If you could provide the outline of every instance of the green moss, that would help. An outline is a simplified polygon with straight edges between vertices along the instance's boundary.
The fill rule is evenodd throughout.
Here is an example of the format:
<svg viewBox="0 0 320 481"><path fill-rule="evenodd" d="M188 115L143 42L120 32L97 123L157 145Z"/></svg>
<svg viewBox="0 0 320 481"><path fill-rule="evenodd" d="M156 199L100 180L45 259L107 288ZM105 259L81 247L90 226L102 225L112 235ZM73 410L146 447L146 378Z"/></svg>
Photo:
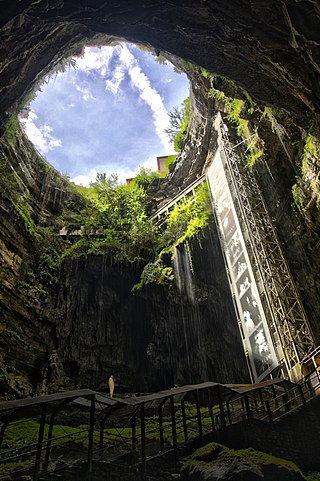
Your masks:
<svg viewBox="0 0 320 481"><path fill-rule="evenodd" d="M305 214L305 195L299 181L297 183L293 185L292 190L292 192L294 204L297 209L300 213L300 214L304 216Z"/></svg>
<svg viewBox="0 0 320 481"><path fill-rule="evenodd" d="M255 161L263 155L262 141L259 136L257 128L253 129L250 126L249 120L243 117L254 113L253 101L250 99L249 108L244 100L237 98L232 98L225 95L224 92L213 87L208 91L208 96L222 102L227 113L227 120L236 126L237 133L241 139L245 141L248 150L248 154L246 157L246 165L251 168L254 165Z"/></svg>
<svg viewBox="0 0 320 481"><path fill-rule="evenodd" d="M144 285L154 283L158 285L171 285L174 279L173 269L164 262L164 256L169 254L172 259L175 254L175 249L178 245L187 241L190 237L200 235L206 225L208 225L209 219L212 215L212 209L208 187L207 183L205 182L197 188L195 192L195 196L180 201L174 206L167 219L164 231L159 235L158 246L161 249L157 256L155 261L147 264L144 268L140 282L134 286L133 291L138 291Z"/></svg>
<svg viewBox="0 0 320 481"><path fill-rule="evenodd" d="M304 176L306 176L308 172L308 161L312 161L313 157L317 162L318 157L320 153L320 147L318 143L314 137L312 135L308 134L305 141L302 159L302 172Z"/></svg>
<svg viewBox="0 0 320 481"><path fill-rule="evenodd" d="M303 476L301 470L292 462L251 448L238 450L230 449L220 444L215 443L211 443L198 450L183 461L182 468L182 472L188 472L194 475L201 474L205 477L216 470L227 479L232 476L232 473L239 473L239 470L249 470L263 477L263 467L272 465L290 471L296 472Z"/></svg>
<svg viewBox="0 0 320 481"><path fill-rule="evenodd" d="M309 473L305 476L306 480L307 481L320 481L320 472L311 472Z"/></svg>
<svg viewBox="0 0 320 481"><path fill-rule="evenodd" d="M276 120L274 116L271 108L266 106L264 109L262 117L267 119L269 122L271 126L272 132L275 132Z"/></svg>
<svg viewBox="0 0 320 481"><path fill-rule="evenodd" d="M316 138L310 134L308 134L305 140L301 157L301 172L300 176L296 177L296 183L292 186L292 191L294 206L304 220L308 229L312 230L317 229L320 224L320 181L318 171L318 162L320 155L320 144Z"/></svg>
<svg viewBox="0 0 320 481"><path fill-rule="evenodd" d="M170 165L174 162L177 156L175 153L174 155L168 156L165 162L165 170L168 171L169 171L169 169Z"/></svg>
<svg viewBox="0 0 320 481"><path fill-rule="evenodd" d="M141 281L133 287L132 291L136 292L141 289L145 285L152 284L163 285L167 285L165 286L171 285L174 279L173 268L165 266L159 257L155 262L149 263L145 266L141 275Z"/></svg>
<svg viewBox="0 0 320 481"><path fill-rule="evenodd" d="M19 127L19 122L17 116L17 114L13 114L7 122L5 126L5 131L4 136L6 140L12 143L14 143L16 139L16 132L18 131Z"/></svg>
<svg viewBox="0 0 320 481"><path fill-rule="evenodd" d="M188 199L184 199L175 204L167 219L166 228L163 233L162 236L163 247L171 245L175 247L182 243L189 238L194 235L200 234L203 228L208 225L209 219L212 214L212 209L208 187L206 182L196 189L195 196Z"/></svg>

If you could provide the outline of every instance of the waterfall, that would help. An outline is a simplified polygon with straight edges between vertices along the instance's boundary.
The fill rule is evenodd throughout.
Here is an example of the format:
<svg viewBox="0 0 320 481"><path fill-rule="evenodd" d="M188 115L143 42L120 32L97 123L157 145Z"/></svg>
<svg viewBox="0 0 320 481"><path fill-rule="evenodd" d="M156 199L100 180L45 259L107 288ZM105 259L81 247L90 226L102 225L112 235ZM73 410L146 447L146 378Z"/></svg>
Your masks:
<svg viewBox="0 0 320 481"><path fill-rule="evenodd" d="M193 266L191 253L189 244L187 243L180 247L176 247L175 251L175 255L173 261L173 266L175 274L176 284L178 289L181 294L185 294L190 301L194 304L195 302L195 295L193 277Z"/></svg>

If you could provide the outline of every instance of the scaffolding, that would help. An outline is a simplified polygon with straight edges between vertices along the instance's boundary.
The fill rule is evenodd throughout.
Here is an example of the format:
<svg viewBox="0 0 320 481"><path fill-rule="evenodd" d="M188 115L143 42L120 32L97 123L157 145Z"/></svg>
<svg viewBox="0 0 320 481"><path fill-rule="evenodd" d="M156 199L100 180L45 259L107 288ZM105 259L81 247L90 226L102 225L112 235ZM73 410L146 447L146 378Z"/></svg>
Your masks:
<svg viewBox="0 0 320 481"><path fill-rule="evenodd" d="M244 235L253 258L253 264L258 283L262 288L262 294L266 301L271 319L269 319L269 326L275 347L278 353L280 363L284 364L291 379L296 380L301 379L301 364L304 358L315 348L315 344L311 329L288 265L283 253L279 238L271 220L259 187L253 175L245 165L239 153L240 145L234 147L230 142L227 130L224 125L220 123L221 141L221 151L225 158L225 167L236 208L242 224Z"/></svg>

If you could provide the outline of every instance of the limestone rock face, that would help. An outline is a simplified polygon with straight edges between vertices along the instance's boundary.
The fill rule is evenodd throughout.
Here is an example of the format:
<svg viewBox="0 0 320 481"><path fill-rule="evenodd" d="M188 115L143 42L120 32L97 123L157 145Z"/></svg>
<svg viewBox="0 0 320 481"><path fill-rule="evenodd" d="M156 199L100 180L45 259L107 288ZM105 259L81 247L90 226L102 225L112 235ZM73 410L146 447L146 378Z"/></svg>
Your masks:
<svg viewBox="0 0 320 481"><path fill-rule="evenodd" d="M118 263L107 257L92 255L66 262L61 271L60 287L54 313L54 320L58 352L71 387L90 386L106 390L108 377L113 373L117 389L128 391L136 390L143 391L157 390L187 383L194 383L214 379L220 382L248 381L247 369L228 285L218 241L213 227L202 242L201 251L196 239L190 245L194 274L194 285L185 286L179 292L174 285L170 288L151 284L134 295L131 291L134 284L139 281L141 267Z"/></svg>
<svg viewBox="0 0 320 481"><path fill-rule="evenodd" d="M198 382L214 379L221 382L248 381L246 366L216 231L213 226L207 233L201 244L195 239L190 244L189 249L193 261L194 279L193 292L184 284L181 289L153 285L134 295L131 288L139 282L143 265L117 262L109 256L91 254L77 259L66 258L58 269L53 245L61 229L57 223L57 214L64 202L70 202L65 179L42 161L25 138L18 135L17 143L1 145L2 154L6 162L2 167L1 213L0 260L1 264L0 331L0 396L24 396L80 387L106 390L108 377L113 373L117 391L144 391L157 390L188 382ZM48 227L45 233L40 228L44 225ZM184 248L180 247L181 255L185 255Z"/></svg>
<svg viewBox="0 0 320 481"><path fill-rule="evenodd" d="M37 77L42 74L59 59L64 52L80 41L93 39L94 35L105 34L118 36L152 45L158 50L168 52L206 68L212 72L224 75L239 83L258 101L288 110L300 125L307 126L310 120L319 121L319 103L320 39L319 35L320 7L315 0L299 1L295 0L243 1L187 1L182 3L177 0L170 2L160 1L155 4L150 0L138 3L122 0L107 3L102 0L75 2L58 0L52 1L42 0L35 2L28 0L23 2L3 2L0 21L1 63L0 111L2 120L11 113Z"/></svg>
<svg viewBox="0 0 320 481"><path fill-rule="evenodd" d="M41 261L51 255L40 232L35 233L35 225L53 223L65 200L66 181L52 169L45 168L26 139L18 135L14 142L1 144L0 239L1 292L0 305L0 378L5 395L21 395L79 386L104 388L110 373L123 388L145 390L210 379L222 382L246 382L245 363L216 235L212 230L203 246L192 242L189 247L195 274L192 285L183 282L171 298L158 286L152 286L136 297L131 293L132 285L139 281L141 266L120 265L98 255L64 263L60 272L42 272ZM315 0L198 1L136 2L124 0L112 1L26 0L22 2L2 1L0 20L0 50L1 72L0 97L0 131L34 83L54 66L67 51L74 54L86 43L103 43L104 35L117 36L147 44L230 78L243 86L258 103L284 109L291 116L289 125L273 132L259 119L266 154L253 168L275 224L286 256L316 337L319 342L320 283L319 230L310 231L293 211L291 189L299 172L295 142L301 140L301 127L319 126L319 104L320 40L319 34L320 6ZM154 195L155 203L161 204L201 174L216 149L216 134L212 127L216 105L207 97L208 83L192 73L192 114L186 145L168 178ZM181 247L180 258L185 262L185 247ZM318 176L319 166L315 161L314 178Z"/></svg>

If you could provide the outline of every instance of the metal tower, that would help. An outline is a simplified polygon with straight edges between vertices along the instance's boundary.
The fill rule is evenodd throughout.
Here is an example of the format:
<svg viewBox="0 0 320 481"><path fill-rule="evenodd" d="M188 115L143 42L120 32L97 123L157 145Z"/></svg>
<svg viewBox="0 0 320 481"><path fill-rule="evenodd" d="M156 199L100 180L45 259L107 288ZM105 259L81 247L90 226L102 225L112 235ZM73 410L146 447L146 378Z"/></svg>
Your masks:
<svg viewBox="0 0 320 481"><path fill-rule="evenodd" d="M258 284L262 285L263 294L267 303L272 320L269 326L275 347L281 360L285 364L290 377L294 381L301 377L301 361L316 347L311 329L288 265L283 253L280 241L271 220L257 183L252 173L245 166L238 152L239 148L235 147L230 143L226 129L221 128L221 150L225 157L226 173L230 181L230 186L237 210L241 220L244 233L254 260L254 267Z"/></svg>

